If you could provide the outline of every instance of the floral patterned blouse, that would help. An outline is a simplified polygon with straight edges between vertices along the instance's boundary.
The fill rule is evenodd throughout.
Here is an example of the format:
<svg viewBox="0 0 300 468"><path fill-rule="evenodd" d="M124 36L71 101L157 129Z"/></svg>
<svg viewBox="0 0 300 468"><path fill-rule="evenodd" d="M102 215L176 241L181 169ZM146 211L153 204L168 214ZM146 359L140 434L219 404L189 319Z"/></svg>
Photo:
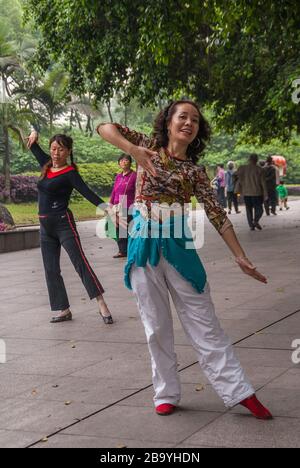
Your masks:
<svg viewBox="0 0 300 468"><path fill-rule="evenodd" d="M153 156L151 160L156 170L157 176L154 177L139 166L137 170L137 174L135 204L146 205L149 211L152 203L157 203L178 204L182 205L190 203L192 195L196 197L199 203L203 203L206 214L210 221L219 233L223 234L227 228L231 227L232 225L225 211L217 201L210 185L210 181L204 169L196 165L190 160L184 161L172 156L167 149L158 147L155 139L139 133L119 124L114 124L121 134L124 137L134 145L145 147L158 153L157 156Z"/></svg>

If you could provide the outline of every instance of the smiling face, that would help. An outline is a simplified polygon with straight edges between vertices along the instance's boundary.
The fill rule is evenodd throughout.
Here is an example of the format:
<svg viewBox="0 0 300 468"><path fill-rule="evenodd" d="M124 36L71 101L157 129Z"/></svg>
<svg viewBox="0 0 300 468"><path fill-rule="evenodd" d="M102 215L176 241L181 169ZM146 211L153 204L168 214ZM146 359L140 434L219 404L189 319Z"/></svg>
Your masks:
<svg viewBox="0 0 300 468"><path fill-rule="evenodd" d="M67 165L67 160L70 154L71 150L59 144L59 143L55 141L51 144L50 149L50 153L54 168L55 167L62 167L66 165Z"/></svg>
<svg viewBox="0 0 300 468"><path fill-rule="evenodd" d="M187 103L177 105L174 112L168 125L168 134L170 143L175 142L185 144L188 146L196 137L198 133L199 129L199 123L200 117L198 112L196 108L191 104Z"/></svg>

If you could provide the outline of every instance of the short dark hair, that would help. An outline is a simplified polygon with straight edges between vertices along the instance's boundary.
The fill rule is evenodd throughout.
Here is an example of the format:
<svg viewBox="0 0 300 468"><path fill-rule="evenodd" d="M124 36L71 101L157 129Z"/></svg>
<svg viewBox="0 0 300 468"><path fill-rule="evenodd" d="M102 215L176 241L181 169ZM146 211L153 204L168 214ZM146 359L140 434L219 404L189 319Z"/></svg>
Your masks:
<svg viewBox="0 0 300 468"><path fill-rule="evenodd" d="M190 104L199 112L199 128L198 133L194 141L187 147L187 156L192 160L195 165L198 161L200 156L210 139L211 131L209 124L202 114L198 105L193 100L183 99L182 100L172 101L163 109L159 113L155 119L153 133L153 135L156 140L158 146L163 148L167 147L169 141L168 132L168 126L176 110L176 107L181 104Z"/></svg>
<svg viewBox="0 0 300 468"><path fill-rule="evenodd" d="M257 164L258 160L259 159L257 154L255 153L253 153L249 155L249 161L253 162L253 163Z"/></svg>
<svg viewBox="0 0 300 468"><path fill-rule="evenodd" d="M132 158L129 154L123 153L122 153L118 159L118 165L122 159L127 159L132 165Z"/></svg>

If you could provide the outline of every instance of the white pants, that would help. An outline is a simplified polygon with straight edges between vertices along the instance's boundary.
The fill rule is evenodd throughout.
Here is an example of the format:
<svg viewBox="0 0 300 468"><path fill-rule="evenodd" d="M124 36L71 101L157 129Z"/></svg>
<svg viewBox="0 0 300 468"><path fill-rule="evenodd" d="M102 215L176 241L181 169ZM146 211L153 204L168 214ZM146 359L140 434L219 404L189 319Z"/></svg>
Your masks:
<svg viewBox="0 0 300 468"><path fill-rule="evenodd" d="M174 351L174 340L173 325L168 290L170 293L182 325L197 354L200 365L210 382L227 407L232 407L256 392L248 381L238 360L235 356L233 348L228 338L221 327L217 318L210 294L209 284L206 284L204 293L199 294L162 255L158 266L137 267L133 264L131 272L131 284L136 297L146 335L152 363L152 378L155 392L154 401L155 407L163 403L178 404L181 396L180 382L177 370L177 357Z"/></svg>

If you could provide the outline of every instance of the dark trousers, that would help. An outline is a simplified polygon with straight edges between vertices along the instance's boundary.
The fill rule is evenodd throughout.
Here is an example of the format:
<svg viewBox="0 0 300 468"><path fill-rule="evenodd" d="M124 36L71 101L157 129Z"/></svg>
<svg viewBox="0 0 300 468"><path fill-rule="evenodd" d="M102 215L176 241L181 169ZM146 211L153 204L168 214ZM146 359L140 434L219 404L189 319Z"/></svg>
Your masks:
<svg viewBox="0 0 300 468"><path fill-rule="evenodd" d="M277 193L276 189L271 189L269 190L268 191L268 198L264 203L265 210L267 215L270 215L270 206L271 208L271 212L274 213L276 212L277 198Z"/></svg>
<svg viewBox="0 0 300 468"><path fill-rule="evenodd" d="M225 193L225 187L219 187L217 191L217 199L220 205L224 208L228 207L227 206L227 203Z"/></svg>
<svg viewBox="0 0 300 468"><path fill-rule="evenodd" d="M121 226L118 227L116 231L117 231L117 242L119 250L119 252L123 254L123 255L127 255L128 237L128 227L133 218L130 214L127 217L127 229Z"/></svg>
<svg viewBox="0 0 300 468"><path fill-rule="evenodd" d="M229 211L233 210L232 209L232 202L234 206L236 212L238 212L238 198L236 193L227 191L227 198Z"/></svg>
<svg viewBox="0 0 300 468"><path fill-rule="evenodd" d="M248 223L251 229L255 224L258 223L261 218L263 214L263 197L261 196L244 196L244 198L246 209Z"/></svg>
<svg viewBox="0 0 300 468"><path fill-rule="evenodd" d="M61 246L65 249L69 257L81 279L91 300L103 294L104 290L96 275L91 268L82 248L79 236L72 213L68 210L66 213L59 215L40 216L41 234L41 248L50 302L51 310L55 311L68 309L70 305L63 279L61 275L60 262Z"/></svg>

